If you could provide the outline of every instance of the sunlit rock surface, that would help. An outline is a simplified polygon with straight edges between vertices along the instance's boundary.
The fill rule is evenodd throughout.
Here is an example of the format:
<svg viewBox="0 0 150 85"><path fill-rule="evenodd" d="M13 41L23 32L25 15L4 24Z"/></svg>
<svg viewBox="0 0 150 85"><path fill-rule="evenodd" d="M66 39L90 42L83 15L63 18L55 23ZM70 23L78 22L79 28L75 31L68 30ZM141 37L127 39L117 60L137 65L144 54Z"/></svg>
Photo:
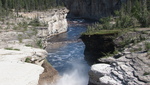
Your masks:
<svg viewBox="0 0 150 85"><path fill-rule="evenodd" d="M42 23L48 24L48 26L46 30L47 30L47 33L44 29L44 31L42 30L43 33L42 34L44 36L50 36L59 34L67 31L68 24L66 18L68 11L69 10L64 7L59 8L49 9L50 10L40 12L38 11L29 12L28 14L28 12L26 13L22 12L18 14L24 17L31 18L29 19L34 19L36 18ZM39 35L41 36L41 34Z"/></svg>
<svg viewBox="0 0 150 85"><path fill-rule="evenodd" d="M90 84L88 85L149 85L150 79L150 57L149 53L145 52L144 53L141 48L141 51L133 52L130 52L130 50L136 49L141 46L143 49L145 41L140 43L132 47L128 48L127 48L123 51L121 56L119 58L111 57L107 57L99 59L100 62L107 63L111 63L109 64L101 64L103 63L96 64L91 67L91 71L89 72L90 80ZM146 42L150 42L148 39Z"/></svg>

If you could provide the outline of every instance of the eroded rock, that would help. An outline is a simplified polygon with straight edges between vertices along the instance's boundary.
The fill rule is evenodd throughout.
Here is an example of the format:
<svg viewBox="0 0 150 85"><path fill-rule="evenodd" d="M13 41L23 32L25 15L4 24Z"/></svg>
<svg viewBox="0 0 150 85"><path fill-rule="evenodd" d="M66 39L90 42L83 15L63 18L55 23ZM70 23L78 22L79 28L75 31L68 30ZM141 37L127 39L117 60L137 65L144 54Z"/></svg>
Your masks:
<svg viewBox="0 0 150 85"><path fill-rule="evenodd" d="M125 54L119 58L116 59L112 57L105 58L99 59L99 61L105 63L110 63L108 64L104 64L100 63L98 64L94 64L91 68L91 70L89 74L90 78L90 84L88 85L149 85L150 83L150 68L149 70L150 64L150 60L148 56L150 55L146 52L131 52L126 54ZM141 43L144 45L145 40L144 42L143 42L139 43L141 46ZM127 48L126 51L127 53ZM130 49L129 47L128 49ZM94 78L93 76L94 74ZM102 75L99 75L100 74Z"/></svg>
<svg viewBox="0 0 150 85"><path fill-rule="evenodd" d="M47 10L49 11L39 12L35 11L28 13L26 13L22 12L24 13L19 13L19 15L20 15L27 18L33 19L37 19L42 23L48 24L48 28L47 26L45 30L45 27L42 27L38 30L40 31L39 34L40 37L45 36L50 36L59 34L67 31L68 24L67 23L66 17L68 12L68 11L69 10L64 7L61 8L56 8Z"/></svg>

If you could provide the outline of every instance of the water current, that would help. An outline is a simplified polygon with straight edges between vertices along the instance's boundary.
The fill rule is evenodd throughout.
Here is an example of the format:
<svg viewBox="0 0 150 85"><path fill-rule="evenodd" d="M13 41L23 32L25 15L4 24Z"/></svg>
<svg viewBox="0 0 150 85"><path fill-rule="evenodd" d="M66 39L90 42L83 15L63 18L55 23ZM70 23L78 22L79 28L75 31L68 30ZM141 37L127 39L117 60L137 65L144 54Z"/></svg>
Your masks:
<svg viewBox="0 0 150 85"><path fill-rule="evenodd" d="M61 78L56 84L57 85L87 85L88 83L88 72L90 67L84 59L84 48L85 48L84 44L79 38L82 32L86 31L86 26L78 25L72 25L68 27L68 31L67 32L54 37L51 39L50 40L51 43L54 43L49 45L47 50L49 53L49 57L48 55L47 59L52 66L57 70L62 77Z"/></svg>

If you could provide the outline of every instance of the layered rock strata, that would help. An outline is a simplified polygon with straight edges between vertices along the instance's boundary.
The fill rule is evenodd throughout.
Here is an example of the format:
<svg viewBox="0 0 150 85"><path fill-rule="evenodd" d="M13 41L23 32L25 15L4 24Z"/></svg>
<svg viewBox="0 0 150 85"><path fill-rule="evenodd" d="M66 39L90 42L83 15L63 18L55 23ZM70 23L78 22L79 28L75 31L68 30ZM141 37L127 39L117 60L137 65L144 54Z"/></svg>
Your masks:
<svg viewBox="0 0 150 85"><path fill-rule="evenodd" d="M130 52L130 50L134 48L131 48L133 47L126 49L119 58L115 59L117 58L111 57L107 58L103 58L99 59L99 61L105 63L105 64L99 63L92 66L90 72L89 71L90 81L89 79L90 84L88 85L149 85L150 83L150 55L146 52L141 51L137 52ZM143 43L138 43L140 44L136 46L136 48L140 45L140 46L144 45L145 42L141 42ZM110 64L106 64L107 63L111 63Z"/></svg>
<svg viewBox="0 0 150 85"><path fill-rule="evenodd" d="M48 25L47 29L44 29L40 30L43 32L41 32L43 36L50 36L59 34L67 31L67 29L68 26L66 18L68 11L69 10L64 7L60 8L58 8L50 9L46 11L42 12L33 11L33 12L26 13L22 12L18 14L24 17L32 19L38 19L41 23L48 24ZM45 30L46 30L48 31L46 32ZM42 26L41 28L43 28Z"/></svg>
<svg viewBox="0 0 150 85"><path fill-rule="evenodd" d="M146 29L136 29L136 31L128 32L121 34L116 37L111 36L106 34L107 35L85 35L81 37L86 46L85 50L86 49L87 49L85 53L94 54L95 52L95 55L91 56L87 56L90 58L97 56L98 62L97 64L92 65L91 69L89 72L89 85L149 85L150 83L150 68L149 70L150 64L150 56L149 51L150 49L147 48L146 43L150 43L150 38L149 40L150 32L149 28L144 28ZM103 57L100 55L103 51L107 55L103 55ZM116 50L118 50L119 51L115 53ZM95 51L99 53L96 54ZM111 45L108 43L112 43ZM114 48L116 49L111 49Z"/></svg>
<svg viewBox="0 0 150 85"><path fill-rule="evenodd" d="M143 32L136 31L138 32L130 32L124 33L121 35L117 34L119 33L106 34L98 35L100 34L88 35L82 35L81 38L83 41L85 45L85 49L84 54L85 54L85 58L90 61L90 60L94 60L95 61L99 58L104 56L108 54L112 54L115 50L123 50L125 46L130 44L131 43L135 43L144 39L148 38L148 35L147 34L143 34Z"/></svg>

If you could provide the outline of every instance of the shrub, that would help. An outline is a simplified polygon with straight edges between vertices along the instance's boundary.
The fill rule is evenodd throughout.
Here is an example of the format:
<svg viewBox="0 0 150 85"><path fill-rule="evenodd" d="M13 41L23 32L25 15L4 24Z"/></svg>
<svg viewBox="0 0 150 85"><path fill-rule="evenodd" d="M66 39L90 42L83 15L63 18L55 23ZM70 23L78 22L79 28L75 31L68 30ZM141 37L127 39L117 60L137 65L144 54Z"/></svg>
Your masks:
<svg viewBox="0 0 150 85"><path fill-rule="evenodd" d="M36 44L39 48L43 48L42 42L41 38L40 40L37 40Z"/></svg>
<svg viewBox="0 0 150 85"><path fill-rule="evenodd" d="M32 21L30 21L29 25L36 26L40 26L40 23L38 18L33 19Z"/></svg>
<svg viewBox="0 0 150 85"><path fill-rule="evenodd" d="M3 49L7 50L13 50L20 51L20 49L8 48L10 47L6 48Z"/></svg>
<svg viewBox="0 0 150 85"><path fill-rule="evenodd" d="M29 44L28 44L24 46L31 47L33 46Z"/></svg>
<svg viewBox="0 0 150 85"><path fill-rule="evenodd" d="M150 42L145 42L145 49L148 51L150 51Z"/></svg>
<svg viewBox="0 0 150 85"><path fill-rule="evenodd" d="M19 34L18 37L19 42L22 43L23 38L22 34Z"/></svg>
<svg viewBox="0 0 150 85"><path fill-rule="evenodd" d="M27 57L25 60L26 61L24 62L31 63L31 58Z"/></svg>

